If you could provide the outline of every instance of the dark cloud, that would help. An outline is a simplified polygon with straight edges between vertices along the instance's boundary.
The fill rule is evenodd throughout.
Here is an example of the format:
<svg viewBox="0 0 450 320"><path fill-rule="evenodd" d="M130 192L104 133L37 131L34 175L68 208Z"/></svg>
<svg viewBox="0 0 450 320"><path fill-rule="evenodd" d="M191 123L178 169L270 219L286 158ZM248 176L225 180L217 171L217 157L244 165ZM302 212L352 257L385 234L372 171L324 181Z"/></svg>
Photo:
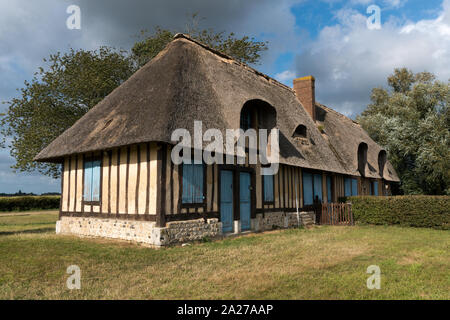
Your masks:
<svg viewBox="0 0 450 320"><path fill-rule="evenodd" d="M295 34L295 18L290 11L291 4L303 0L245 0L217 1L207 0L175 1L159 0L150 1L134 0L127 1L121 0L42 0L36 1L16 0L0 2L0 101L8 100L18 95L16 88L23 87L23 81L32 79L33 74L42 63L42 59L58 51L66 51L70 48L96 49L101 45L106 45L129 49L136 40L135 36L143 29L153 30L155 26L177 30L184 30L189 17L196 12L205 19L200 21L200 27L213 28L218 31L234 32L238 35L247 35L270 41L270 50L264 54L260 70L267 73L273 72L273 62L280 53L294 49L300 42ZM24 191L32 187L35 193L37 189L55 190L52 180L36 175L14 174L10 168L14 161L8 154L8 150L0 150L3 161L0 166L0 192L10 188L15 189L20 188ZM81 30L68 30L65 22L69 16L66 12L68 5L78 5L81 10ZM4 112L7 106L0 104L0 112Z"/></svg>
<svg viewBox="0 0 450 320"><path fill-rule="evenodd" d="M202 0L155 0L151 1L133 0L42 0L36 1L17 0L13 1L0 1L0 102L19 94L14 90L23 86L23 80L28 80L42 63L42 59L52 53L73 48L96 49L102 44L129 49L136 40L135 36L143 29L152 30L154 26L184 31L189 16L196 12L205 19L200 21L200 27L213 28L218 31L234 32L238 35L249 35L269 42L269 49L264 55L259 70L270 75L278 73L279 79L289 85L294 77L311 74L316 77L317 97L319 101L348 115L353 116L362 111L369 101L371 89L385 83L387 77L395 67L407 66L416 72L426 70L436 73L441 80L450 79L450 0L445 0L439 18L410 24L383 20L383 30L367 30L365 13L359 13L347 8L356 3L367 4L368 0L351 0L345 10L338 11L334 17L335 25L326 27L321 30L317 39L309 40L303 31L296 28L296 19L290 10L293 5L307 0L238 0L224 1ZM20 186L25 191L28 187L48 191L60 189L52 180L38 175L13 174L9 167L14 163L7 150L0 150L0 192L9 188L16 189ZM81 30L69 30L66 26L66 8L73 3L81 8ZM277 70L274 62L282 53L297 54L294 66L283 66L283 70ZM384 0L394 6L404 1ZM5 111L5 106L0 104L0 112Z"/></svg>

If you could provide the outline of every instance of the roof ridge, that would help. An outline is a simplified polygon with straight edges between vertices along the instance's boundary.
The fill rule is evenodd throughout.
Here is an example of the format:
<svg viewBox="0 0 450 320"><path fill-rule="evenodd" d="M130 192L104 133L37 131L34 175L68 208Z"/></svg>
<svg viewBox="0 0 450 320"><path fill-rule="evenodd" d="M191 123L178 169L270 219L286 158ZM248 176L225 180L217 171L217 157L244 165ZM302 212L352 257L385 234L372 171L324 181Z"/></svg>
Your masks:
<svg viewBox="0 0 450 320"><path fill-rule="evenodd" d="M347 121L349 121L353 124L358 126L359 128L360 126L360 124L356 121L335 110L320 103L316 102L316 105L320 107L324 108L328 111L334 112L336 115L342 118Z"/></svg>
<svg viewBox="0 0 450 320"><path fill-rule="evenodd" d="M264 78L270 82L283 88L288 90L294 94L296 93L292 88L265 74L259 71L245 63L239 61L232 57L205 44L191 37L187 34L182 33L178 33L174 36L174 40L180 39L184 39L190 41L215 54L221 57L232 61L236 64L259 76Z"/></svg>

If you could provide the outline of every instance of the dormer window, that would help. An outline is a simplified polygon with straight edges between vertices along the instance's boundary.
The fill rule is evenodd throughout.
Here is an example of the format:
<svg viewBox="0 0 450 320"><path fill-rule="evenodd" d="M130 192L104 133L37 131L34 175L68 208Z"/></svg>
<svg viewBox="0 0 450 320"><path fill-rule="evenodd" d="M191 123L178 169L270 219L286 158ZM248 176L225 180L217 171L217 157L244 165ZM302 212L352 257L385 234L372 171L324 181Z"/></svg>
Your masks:
<svg viewBox="0 0 450 320"><path fill-rule="evenodd" d="M367 162L367 156L368 146L366 143L362 142L361 142L358 147L358 171L360 172L361 176L365 176L365 170Z"/></svg>
<svg viewBox="0 0 450 320"><path fill-rule="evenodd" d="M307 130L306 126L302 125L298 125L293 134L293 138L307 138Z"/></svg>
<svg viewBox="0 0 450 320"><path fill-rule="evenodd" d="M257 130L262 129L266 129L270 131L271 129L276 127L276 112L275 108L268 103L264 101L256 99L257 100L250 100L246 102L241 110L240 117L240 128L245 131L249 129L253 129Z"/></svg>
<svg viewBox="0 0 450 320"><path fill-rule="evenodd" d="M241 113L240 124L240 128L245 131L251 128L252 128L251 113L251 112L250 108L244 108Z"/></svg>

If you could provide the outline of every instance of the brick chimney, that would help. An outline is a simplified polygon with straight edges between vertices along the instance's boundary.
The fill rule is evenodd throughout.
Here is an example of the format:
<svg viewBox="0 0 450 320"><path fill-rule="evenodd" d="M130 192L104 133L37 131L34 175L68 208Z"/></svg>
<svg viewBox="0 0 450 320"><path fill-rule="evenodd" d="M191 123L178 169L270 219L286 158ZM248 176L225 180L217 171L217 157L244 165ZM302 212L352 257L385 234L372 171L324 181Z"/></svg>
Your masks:
<svg viewBox="0 0 450 320"><path fill-rule="evenodd" d="M300 78L294 79L293 83L293 87L297 97L305 109L310 115L314 121L316 120L315 111L315 79L312 75Z"/></svg>

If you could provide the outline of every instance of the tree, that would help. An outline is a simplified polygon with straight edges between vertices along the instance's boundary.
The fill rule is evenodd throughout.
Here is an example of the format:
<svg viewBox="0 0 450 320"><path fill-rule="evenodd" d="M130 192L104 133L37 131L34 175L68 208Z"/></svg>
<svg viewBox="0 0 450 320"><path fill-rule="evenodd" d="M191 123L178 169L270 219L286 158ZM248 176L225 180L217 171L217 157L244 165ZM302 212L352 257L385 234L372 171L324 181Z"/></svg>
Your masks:
<svg viewBox="0 0 450 320"><path fill-rule="evenodd" d="M12 168L21 171L37 171L55 178L59 176L58 166L54 164L37 163L32 161L35 155L74 123L90 109L130 76L135 71L135 65L132 59L123 52L106 47L102 47L95 51L75 50L71 49L68 53L57 53L44 60L47 65L45 69L41 67L30 82L25 81L25 87L21 89L21 96L13 99L7 103L9 107L6 114L0 120L1 133L5 142L10 142L10 152L16 161Z"/></svg>
<svg viewBox="0 0 450 320"><path fill-rule="evenodd" d="M449 109L450 95L450 81L446 82L437 81L433 74L425 72L415 74L409 70L404 68L395 70L394 74L388 77L389 90L382 88L373 88L371 98L371 103L363 113L357 119L362 126L376 142L383 146L388 152L391 161L401 180L401 189L406 194L450 194L450 113Z"/></svg>
<svg viewBox="0 0 450 320"><path fill-rule="evenodd" d="M173 38L175 32L157 27L154 33L142 40L135 43L130 53L119 51L109 47L102 47L95 51L75 50L71 49L68 53L57 53L44 60L47 66L41 67L30 82L26 81L24 88L20 89L21 96L5 103L9 105L6 115L0 114L0 133L3 137L0 146L8 144L12 156L16 161L12 168L21 171L37 171L55 178L59 176L58 166L54 164L38 163L32 161L35 155L74 123L124 81L140 67L157 55ZM243 62L250 63L257 63L260 58L260 53L267 49L267 44L246 36L239 38L232 33L227 35L223 32L216 33L211 29L199 30L197 26L198 17L195 13L186 31L194 38Z"/></svg>
<svg viewBox="0 0 450 320"><path fill-rule="evenodd" d="M206 45L230 56L241 62L252 64L258 63L261 57L261 53L267 49L267 42L257 41L253 38L246 36L239 38L233 33L225 34L225 32L216 32L212 29L198 29L198 15L194 14L185 31L193 38ZM156 56L173 38L177 32L157 27L152 35L148 36L145 30L141 32L141 36L146 38L135 43L132 49L133 56L139 66L142 66Z"/></svg>

